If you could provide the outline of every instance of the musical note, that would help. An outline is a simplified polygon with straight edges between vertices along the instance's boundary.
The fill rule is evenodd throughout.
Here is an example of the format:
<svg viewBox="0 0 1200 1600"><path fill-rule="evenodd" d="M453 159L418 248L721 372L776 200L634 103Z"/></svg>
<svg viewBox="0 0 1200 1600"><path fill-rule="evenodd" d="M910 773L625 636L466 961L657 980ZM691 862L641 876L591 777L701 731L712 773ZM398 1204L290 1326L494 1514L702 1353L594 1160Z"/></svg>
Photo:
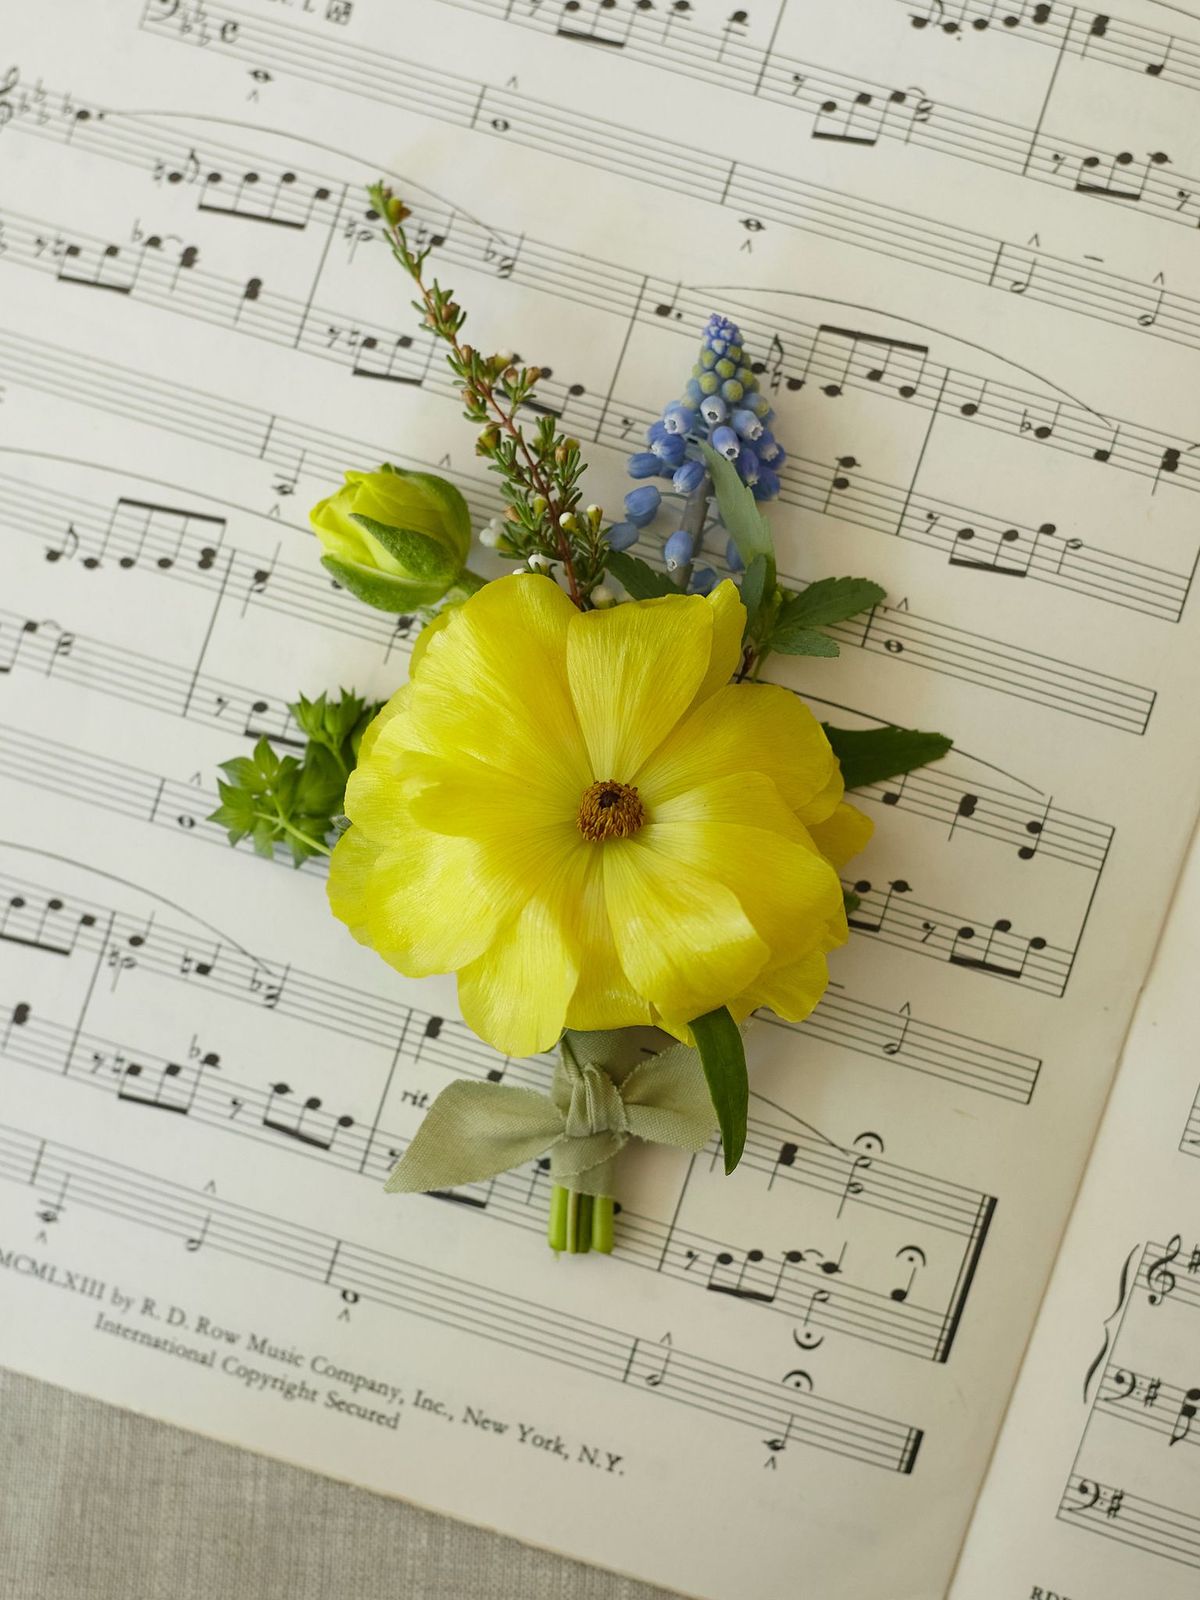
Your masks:
<svg viewBox="0 0 1200 1600"><path fill-rule="evenodd" d="M36 1216L44 1225L53 1225L59 1221L65 1208L67 1195L71 1184L70 1174L64 1174L58 1189L57 1197L49 1201L39 1200L35 1207Z"/></svg>
<svg viewBox="0 0 1200 1600"><path fill-rule="evenodd" d="M978 950L974 942L978 937L976 928L969 926L960 927L955 935L948 959L953 964L1012 979L1022 978L1031 954L1045 949L1047 942L1041 935L1026 939L1019 936L1011 936L1012 924L1009 919L997 919L988 931L982 951Z"/></svg>
<svg viewBox="0 0 1200 1600"><path fill-rule="evenodd" d="M658 1348L661 1354L655 1361L650 1371L643 1375L643 1383L649 1388L658 1388L663 1384L670 1366L673 1353L673 1343L671 1334L667 1332L658 1343Z"/></svg>
<svg viewBox="0 0 1200 1600"><path fill-rule="evenodd" d="M184 1116L189 1115L195 1102L204 1064L194 1065L189 1069L176 1062L165 1062L156 1070L153 1091L147 1089L148 1070L144 1064L132 1060L124 1066L117 1089L118 1101Z"/></svg>
<svg viewBox="0 0 1200 1600"><path fill-rule="evenodd" d="M45 558L47 562L54 563L60 560L71 560L79 549L79 537L74 525L69 523L64 531L63 537L60 544L46 547Z"/></svg>
<svg viewBox="0 0 1200 1600"><path fill-rule="evenodd" d="M897 1250L895 1259L903 1263L908 1269L906 1281L888 1291L892 1301L903 1303L908 1300L919 1269L927 1264L927 1259L922 1247L910 1245Z"/></svg>
<svg viewBox="0 0 1200 1600"><path fill-rule="evenodd" d="M60 253L57 281L131 296L144 262L144 249L161 248L161 240L153 238L145 241L143 251L132 255L112 243L93 253L92 265L85 265L88 253L83 246L72 243L64 244Z"/></svg>
<svg viewBox="0 0 1200 1600"><path fill-rule="evenodd" d="M896 879L889 884L886 893L880 897L880 892L873 889L872 884L866 880L857 881L854 885L854 893L860 897L860 905L846 917L850 927L866 932L880 932L884 927L894 897L907 895L910 891L910 886L906 880ZM868 898L873 896L879 899L878 911L874 912L864 908Z"/></svg>
<svg viewBox="0 0 1200 1600"><path fill-rule="evenodd" d="M881 1046L882 1053L889 1056L895 1056L899 1054L904 1046L911 1022L911 1007L909 1002L904 1002L898 1010L898 1014L902 1020L900 1030L896 1038L887 1040Z"/></svg>
<svg viewBox="0 0 1200 1600"><path fill-rule="evenodd" d="M415 344L413 336L404 334L382 341L375 335L365 335L358 341L351 370L353 376L420 388L427 380L435 352L433 337L422 337L415 362L411 355Z"/></svg>
<svg viewBox="0 0 1200 1600"><path fill-rule="evenodd" d="M19 1002L13 1007L6 1025L2 1048L7 1049L14 1029L21 1028L27 1025L32 1013L32 1006L27 1002Z"/></svg>
<svg viewBox="0 0 1200 1600"><path fill-rule="evenodd" d="M1189 1438L1192 1424L1200 1408L1200 1387L1192 1387L1185 1392L1172 1426L1171 1434L1168 1442L1170 1447Z"/></svg>
<svg viewBox="0 0 1200 1600"><path fill-rule="evenodd" d="M30 907L24 895L15 893L0 906L0 941L24 946L57 956L68 957L74 952L80 928L91 924L78 921L70 928L70 938L65 940L61 931L60 914L64 909L64 901L58 897L48 897L35 907Z"/></svg>
<svg viewBox="0 0 1200 1600"><path fill-rule="evenodd" d="M323 1103L320 1097L311 1096L298 1103L291 1100L292 1090L284 1081L269 1085L270 1092L262 1117L262 1125L301 1144L327 1151L331 1149L339 1131L353 1127L354 1119L348 1115L316 1117L322 1111ZM312 1125L315 1119L321 1126L319 1131L315 1131Z"/></svg>
<svg viewBox="0 0 1200 1600"><path fill-rule="evenodd" d="M708 1291L734 1298L768 1304L774 1303L786 1263L782 1261L777 1271L767 1271L766 1277L774 1282L754 1282L755 1277L761 1276L754 1271L764 1263L764 1252L760 1249L751 1249L744 1253L736 1276L731 1279L726 1272L734 1263L734 1255L727 1251L719 1252L714 1258L706 1286ZM751 1281L747 1283L747 1273L751 1274ZM725 1273L724 1282L719 1275Z"/></svg>

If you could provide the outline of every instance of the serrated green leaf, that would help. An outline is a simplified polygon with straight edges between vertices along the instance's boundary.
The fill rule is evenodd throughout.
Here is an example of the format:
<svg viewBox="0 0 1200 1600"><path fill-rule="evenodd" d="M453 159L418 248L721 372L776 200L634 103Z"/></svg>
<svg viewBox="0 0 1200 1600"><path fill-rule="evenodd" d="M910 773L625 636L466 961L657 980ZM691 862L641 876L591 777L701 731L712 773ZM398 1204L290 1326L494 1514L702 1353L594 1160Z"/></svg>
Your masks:
<svg viewBox="0 0 1200 1600"><path fill-rule="evenodd" d="M289 704L289 711L300 730L309 738L320 737L324 730L327 707L326 697L324 692L312 701L302 694L297 701Z"/></svg>
<svg viewBox="0 0 1200 1600"><path fill-rule="evenodd" d="M915 769L941 758L952 748L952 741L944 735L890 726L866 730L843 729L824 724L824 730L839 761L847 789L860 788Z"/></svg>
<svg viewBox="0 0 1200 1600"><path fill-rule="evenodd" d="M735 544L747 569L757 555L762 555L766 564L765 591L773 592L776 576L776 568L774 544L768 523L761 513L752 491L742 480L733 464L707 444L700 445L712 479L723 525Z"/></svg>
<svg viewBox="0 0 1200 1600"><path fill-rule="evenodd" d="M279 770L280 762L267 737L263 735L258 740L253 749L252 760L259 776L269 782L273 782Z"/></svg>
<svg viewBox="0 0 1200 1600"><path fill-rule="evenodd" d="M726 1007L721 1007L693 1020L690 1024L721 1133L726 1174L731 1173L739 1163L745 1146L749 1093L744 1044L740 1030Z"/></svg>
<svg viewBox="0 0 1200 1600"><path fill-rule="evenodd" d="M640 600L680 593L665 573L660 573L643 560L628 553L609 550L605 558L607 570L618 580L633 599Z"/></svg>
<svg viewBox="0 0 1200 1600"><path fill-rule="evenodd" d="M821 627L840 622L871 608L885 599L886 591L879 585L869 580L857 578L827 578L810 583L802 592L790 596L780 611L779 626Z"/></svg>
<svg viewBox="0 0 1200 1600"><path fill-rule="evenodd" d="M777 625L772 631L768 643L771 650L790 655L824 657L836 657L841 653L838 644L829 636L814 629L801 626L788 627Z"/></svg>
<svg viewBox="0 0 1200 1600"><path fill-rule="evenodd" d="M268 821L264 819L260 819L253 828L251 837L255 851L261 856L271 858L274 852L274 845L278 830Z"/></svg>
<svg viewBox="0 0 1200 1600"><path fill-rule="evenodd" d="M762 605L766 591L767 563L765 556L760 553L746 567L740 587L741 599L747 613L746 638L752 636Z"/></svg>
<svg viewBox="0 0 1200 1600"><path fill-rule="evenodd" d="M259 782L259 770L252 759L241 755L220 764L219 770L225 773L231 785L237 788L247 788Z"/></svg>

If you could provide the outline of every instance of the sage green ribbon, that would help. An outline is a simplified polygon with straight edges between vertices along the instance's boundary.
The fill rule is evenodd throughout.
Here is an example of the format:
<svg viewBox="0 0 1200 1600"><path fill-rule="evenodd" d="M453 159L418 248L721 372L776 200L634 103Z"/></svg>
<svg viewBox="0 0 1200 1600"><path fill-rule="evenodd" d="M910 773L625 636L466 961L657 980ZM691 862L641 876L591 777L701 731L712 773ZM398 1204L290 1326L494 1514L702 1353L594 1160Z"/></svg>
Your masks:
<svg viewBox="0 0 1200 1600"><path fill-rule="evenodd" d="M630 1137L696 1152L708 1143L717 1122L697 1051L677 1044L628 1068L621 1061L620 1034L575 1034L565 1036L549 1093L495 1083L459 1079L437 1097L385 1186L388 1192L409 1193L448 1189L485 1180L550 1152L552 1181L580 1194L612 1196L615 1158Z"/></svg>

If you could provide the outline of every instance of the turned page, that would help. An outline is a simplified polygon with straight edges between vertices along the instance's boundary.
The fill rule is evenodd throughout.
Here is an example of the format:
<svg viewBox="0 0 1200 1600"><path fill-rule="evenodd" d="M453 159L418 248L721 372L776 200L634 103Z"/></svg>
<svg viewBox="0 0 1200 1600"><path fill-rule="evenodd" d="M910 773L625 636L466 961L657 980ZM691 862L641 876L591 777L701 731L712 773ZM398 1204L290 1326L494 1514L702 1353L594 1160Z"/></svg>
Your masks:
<svg viewBox="0 0 1200 1600"><path fill-rule="evenodd" d="M1197 560L1200 153L1200 22L1132 0L1119 12L993 0L405 0L85 0L4 10L0 25L0 1269L0 1363L707 1599L943 1600L1197 812ZM748 1156L728 1180L719 1155L645 1150L622 1171L615 1255L555 1260L546 1249L547 1164L425 1198L381 1190L433 1097L457 1076L545 1086L551 1062L498 1058L464 1028L451 979L408 982L354 943L328 912L322 866L263 862L210 822L218 766L265 735L281 755L302 743L287 702L344 686L382 698L402 682L418 619L367 611L324 574L305 513L347 470L392 461L453 477L481 526L500 504L451 379L382 240L364 185L384 174L413 208L412 231L470 316L466 336L551 369L540 392L588 455L587 495L620 517L627 455L688 378L710 312L739 321L790 453L771 515L784 583L861 573L886 587L887 601L836 630L839 660L770 659L767 670L837 726L941 729L955 740L945 761L857 795L877 834L846 880L858 901L824 1001L803 1025L755 1024ZM1166 1250L1182 1220L1146 1234Z"/></svg>
<svg viewBox="0 0 1200 1600"><path fill-rule="evenodd" d="M1123 1600L1134 1592L1168 1600L1195 1597L1200 1575L1200 1079L1195 1048L1200 1019L1194 972L1200 940L1200 849L1193 850L1128 1041L1083 1185L978 1506L952 1592L952 1600Z"/></svg>

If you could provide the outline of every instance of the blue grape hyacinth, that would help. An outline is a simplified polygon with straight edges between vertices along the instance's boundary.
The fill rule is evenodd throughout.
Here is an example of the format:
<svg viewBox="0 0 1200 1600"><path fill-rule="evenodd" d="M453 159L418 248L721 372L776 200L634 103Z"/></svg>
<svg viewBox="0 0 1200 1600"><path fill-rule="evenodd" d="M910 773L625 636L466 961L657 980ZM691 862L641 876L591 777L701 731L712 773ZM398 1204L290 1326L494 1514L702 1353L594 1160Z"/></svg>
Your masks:
<svg viewBox="0 0 1200 1600"><path fill-rule="evenodd" d="M701 349L681 399L671 401L646 431L646 448L634 452L627 461L628 474L636 480L669 479L672 488L664 493L680 511L664 549L664 563L678 586L704 594L716 580L712 568L695 566L708 528L717 524L712 507L712 482L700 447L706 444L733 464L758 501L774 498L780 491L780 471L786 455L771 431L773 412L745 351L739 326L727 317L713 313L703 331ZM653 522L662 501L657 488L646 482L626 497L626 522L620 525L619 538L630 525L641 530ZM728 564L733 573L741 572L741 564L730 540ZM629 548L627 541L613 548Z"/></svg>
<svg viewBox="0 0 1200 1600"><path fill-rule="evenodd" d="M671 479L674 492L690 496L704 483L706 472L698 446L705 442L735 464L740 476L761 501L775 497L780 490L779 470L786 455L770 431L773 411L746 356L739 325L719 314L711 315L705 327L700 352L682 399L670 402L647 430L647 449L634 452L628 459L629 475L640 480L657 476Z"/></svg>

